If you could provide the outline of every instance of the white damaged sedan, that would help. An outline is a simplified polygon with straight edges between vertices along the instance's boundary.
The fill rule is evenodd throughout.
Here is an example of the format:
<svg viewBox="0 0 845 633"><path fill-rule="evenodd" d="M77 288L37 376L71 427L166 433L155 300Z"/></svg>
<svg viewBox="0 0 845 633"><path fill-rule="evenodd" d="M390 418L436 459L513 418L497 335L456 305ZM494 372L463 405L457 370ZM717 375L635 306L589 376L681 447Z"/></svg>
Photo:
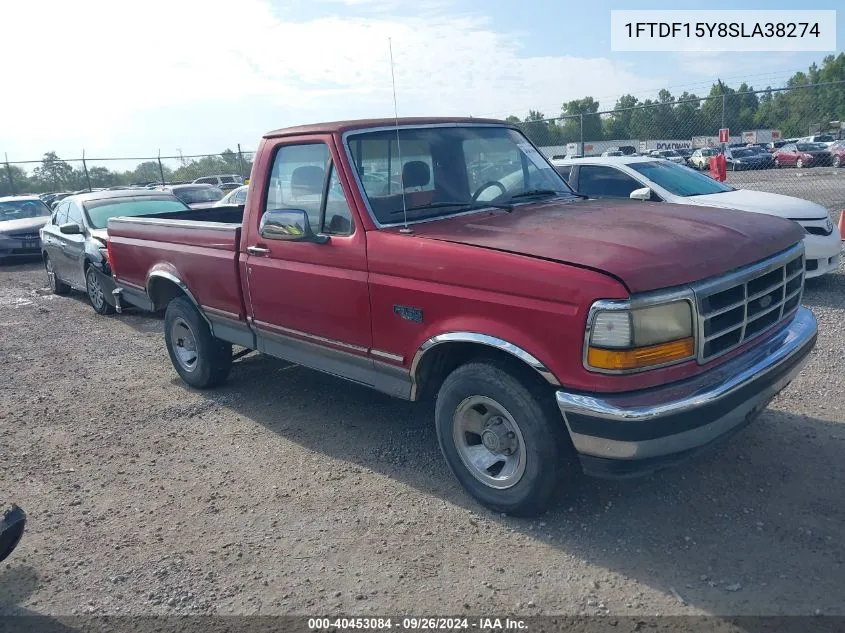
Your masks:
<svg viewBox="0 0 845 633"><path fill-rule="evenodd" d="M796 221L805 229L806 278L812 278L837 270L840 262L841 239L827 209L816 203L795 197L753 190L737 189L684 166L651 157L596 157L551 161L558 171L576 191L594 198L619 197L666 202L677 204L691 204L768 214Z"/></svg>

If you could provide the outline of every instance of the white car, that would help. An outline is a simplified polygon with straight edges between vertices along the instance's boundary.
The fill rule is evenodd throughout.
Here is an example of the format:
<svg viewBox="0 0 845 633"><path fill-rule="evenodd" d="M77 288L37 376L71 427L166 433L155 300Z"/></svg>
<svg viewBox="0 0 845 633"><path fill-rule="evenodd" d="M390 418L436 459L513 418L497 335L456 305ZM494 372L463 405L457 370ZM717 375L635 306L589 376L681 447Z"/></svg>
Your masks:
<svg viewBox="0 0 845 633"><path fill-rule="evenodd" d="M649 155L649 157L658 158L662 158L669 161L682 165L686 163L686 162L683 156L677 152L673 150L653 150Z"/></svg>
<svg viewBox="0 0 845 633"><path fill-rule="evenodd" d="M805 238L806 278L813 278L838 269L841 249L840 236L826 208L813 202L794 197L760 191L736 189L687 167L649 157L597 157L573 160L551 161L558 171L576 191L594 198L608 197L658 201L677 204L710 206L772 215L796 221L805 229Z"/></svg>
<svg viewBox="0 0 845 633"><path fill-rule="evenodd" d="M223 198L216 202L214 206L236 205L245 204L248 190L248 185L243 185L228 192Z"/></svg>

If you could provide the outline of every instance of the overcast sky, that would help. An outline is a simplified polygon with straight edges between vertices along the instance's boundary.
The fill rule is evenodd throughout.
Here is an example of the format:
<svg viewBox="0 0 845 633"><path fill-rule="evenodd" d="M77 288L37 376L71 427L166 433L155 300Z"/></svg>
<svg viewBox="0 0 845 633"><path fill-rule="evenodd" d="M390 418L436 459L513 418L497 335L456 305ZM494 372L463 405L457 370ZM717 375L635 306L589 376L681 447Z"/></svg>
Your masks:
<svg viewBox="0 0 845 633"><path fill-rule="evenodd" d="M610 108L621 93L652 97L661 88L705 94L717 75L735 85L745 78L756 87L779 85L792 73L822 59L824 53L732 53L716 54L612 53L609 41L610 9L665 7L665 2L496 0L147 0L139 4L110 0L5 0L3 8L3 97L0 101L0 152L8 152L10 160L37 159L51 148L66 158L79 156L84 147L88 156L145 156L161 154L216 152L240 143L245 150L254 148L261 134L271 129L314 121L393 115L387 37L393 40L399 115L524 116L530 107L555 116L564 101L591 95ZM793 2L742 2L742 8L795 8ZM675 0L671 8L703 8L701 3ZM737 2L709 1L706 8L736 8ZM812 8L837 8L838 2L821 1ZM841 37L845 9L837 14Z"/></svg>

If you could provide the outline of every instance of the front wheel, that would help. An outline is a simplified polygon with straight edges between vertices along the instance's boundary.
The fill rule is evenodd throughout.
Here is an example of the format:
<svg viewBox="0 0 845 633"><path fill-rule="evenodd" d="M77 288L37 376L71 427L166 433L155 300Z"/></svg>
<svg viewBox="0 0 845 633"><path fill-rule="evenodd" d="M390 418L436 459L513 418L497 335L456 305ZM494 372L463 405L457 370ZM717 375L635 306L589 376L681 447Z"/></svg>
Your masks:
<svg viewBox="0 0 845 633"><path fill-rule="evenodd" d="M803 168L803 163L802 159L798 159L796 162L796 167L799 168Z"/></svg>
<svg viewBox="0 0 845 633"><path fill-rule="evenodd" d="M71 291L70 286L61 281L56 275L51 258L47 255L45 255L45 269L47 273L50 289L53 295L64 295Z"/></svg>
<svg viewBox="0 0 845 633"><path fill-rule="evenodd" d="M541 396L497 363L473 362L459 367L446 378L437 396L435 412L436 430L440 446L449 467L466 490L483 505L497 512L527 516L538 514L547 508L563 474L573 466L575 455L567 436L563 419L551 406L543 404Z"/></svg>
<svg viewBox="0 0 845 633"><path fill-rule="evenodd" d="M224 382L230 372L232 361L232 345L214 337L208 325L192 302L186 297L182 296L172 300L167 307L165 315L165 341L172 364L184 382L190 386L200 389L211 388Z"/></svg>
<svg viewBox="0 0 845 633"><path fill-rule="evenodd" d="M115 313L115 308L106 299L105 292L100 279L95 269L90 265L86 272L86 290L89 300L95 312L101 315L108 315Z"/></svg>
<svg viewBox="0 0 845 633"><path fill-rule="evenodd" d="M841 165L841 159L839 155L835 156L834 157L832 161L832 166L835 168L839 168Z"/></svg>

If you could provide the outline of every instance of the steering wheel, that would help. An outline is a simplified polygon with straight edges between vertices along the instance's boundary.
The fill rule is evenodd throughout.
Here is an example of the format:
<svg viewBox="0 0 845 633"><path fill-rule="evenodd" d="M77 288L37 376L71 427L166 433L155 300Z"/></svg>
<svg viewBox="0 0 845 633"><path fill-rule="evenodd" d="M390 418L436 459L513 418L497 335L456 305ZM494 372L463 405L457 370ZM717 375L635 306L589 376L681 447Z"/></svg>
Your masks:
<svg viewBox="0 0 845 633"><path fill-rule="evenodd" d="M478 188L473 194L471 200L473 202L477 202L479 196L486 190L491 187L497 187L502 190L500 195L503 195L507 193L505 186L499 181L487 181ZM496 196L497 198L500 196Z"/></svg>

